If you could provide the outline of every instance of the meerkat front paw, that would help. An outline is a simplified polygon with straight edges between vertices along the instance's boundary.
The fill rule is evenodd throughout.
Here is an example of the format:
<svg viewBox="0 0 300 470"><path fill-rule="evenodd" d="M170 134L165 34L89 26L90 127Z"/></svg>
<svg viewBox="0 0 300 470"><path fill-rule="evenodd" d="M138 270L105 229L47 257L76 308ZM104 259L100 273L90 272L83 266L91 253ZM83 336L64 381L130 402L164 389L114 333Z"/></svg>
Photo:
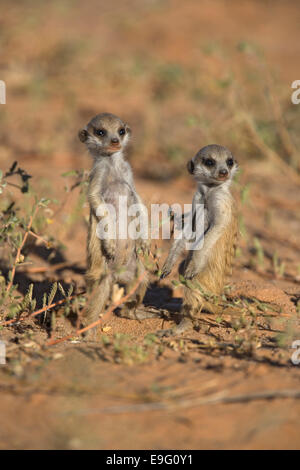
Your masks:
<svg viewBox="0 0 300 470"><path fill-rule="evenodd" d="M191 261L185 266L184 273L184 278L187 279L191 279L195 277L200 271L198 265L197 267L193 261Z"/></svg>
<svg viewBox="0 0 300 470"><path fill-rule="evenodd" d="M150 244L148 240L146 239L138 239L137 242L137 249L141 251L144 256L149 256L150 252Z"/></svg>
<svg viewBox="0 0 300 470"><path fill-rule="evenodd" d="M166 265L165 264L162 268L160 276L160 279L164 279L165 278L170 274L171 270L171 268Z"/></svg>
<svg viewBox="0 0 300 470"><path fill-rule="evenodd" d="M116 253L116 246L115 241L111 240L103 240L103 250L108 259L112 259L115 257Z"/></svg>

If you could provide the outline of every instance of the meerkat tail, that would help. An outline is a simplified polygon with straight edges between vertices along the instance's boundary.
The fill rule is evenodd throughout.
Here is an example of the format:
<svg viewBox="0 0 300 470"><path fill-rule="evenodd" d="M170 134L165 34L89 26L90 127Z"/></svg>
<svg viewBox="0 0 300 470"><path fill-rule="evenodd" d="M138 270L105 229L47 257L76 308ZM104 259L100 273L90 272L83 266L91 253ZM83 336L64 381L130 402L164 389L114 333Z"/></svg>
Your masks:
<svg viewBox="0 0 300 470"><path fill-rule="evenodd" d="M97 283L95 283L93 288L89 295L87 309L83 319L84 327L98 320L100 314L104 313L105 308L110 298L111 294L112 279L110 274L108 274ZM92 330L88 330L89 332Z"/></svg>

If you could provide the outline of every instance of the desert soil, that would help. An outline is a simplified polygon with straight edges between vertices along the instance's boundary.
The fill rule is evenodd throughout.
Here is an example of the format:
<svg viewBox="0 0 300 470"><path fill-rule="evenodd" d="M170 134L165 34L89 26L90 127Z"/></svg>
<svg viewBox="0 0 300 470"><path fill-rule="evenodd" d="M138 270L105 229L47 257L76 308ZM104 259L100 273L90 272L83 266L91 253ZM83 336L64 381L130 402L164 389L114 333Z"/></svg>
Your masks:
<svg viewBox="0 0 300 470"><path fill-rule="evenodd" d="M158 318L141 322L122 319L114 315L99 328L96 339L89 341L76 337L53 346L45 346L51 332L41 319L28 320L1 330L1 337L7 344L7 365L0 365L0 448L27 449L271 449L300 449L300 399L292 395L300 391L300 367L291 362L293 340L300 339L299 316L296 307L300 297L299 258L299 208L300 200L299 185L279 168L267 161L254 158L240 161L242 170L239 182L240 186L250 185L250 197L244 204L240 204L241 192L236 185L233 190L248 234L239 238L239 256L235 259L232 278L227 281L231 288L230 295L269 306L255 320L255 325L248 329L249 321L234 328L234 319L225 315L221 322L212 315L203 313L198 330L188 332L180 337L159 340L152 334L163 327L172 326L182 298L182 289L171 284L177 277L175 270L168 279L158 282L154 275L143 307L157 312ZM252 2L236 6L224 23L225 2L216 2L217 8L212 8L210 2L204 2L203 19L204 36L209 38L209 30L213 28L221 41L237 40L244 34L255 38L265 49L271 68L279 61L281 78L289 84L296 76L296 64L281 44L287 47L288 35L297 38L297 14L290 2L285 9L276 2L274 15L269 12L267 6ZM81 219L71 228L63 229L63 216L73 209L75 198L73 193L51 227L66 247L63 258L47 261L41 248L30 255L35 267L46 266L47 270L41 273L17 272L16 280L22 293L34 281L36 295L55 281L76 284L77 293L84 288L86 224ZM88 168L90 162L78 152L56 152L48 166L43 159L28 152L18 160L33 176L33 183L58 199L64 198L64 178L52 176L79 166ZM182 14L182 2L175 2L167 19L149 11L143 20L147 32L163 27L168 41L163 37L160 53L171 60L175 58L184 64L189 43L188 18ZM135 172L137 189L146 203L191 202L195 185L183 170L181 175L164 182L146 178L140 167L133 143L132 162ZM57 317L54 338L61 338L75 331L71 322L63 317L61 309L56 309ZM257 252L249 240L258 239L264 251L264 264L257 263ZM169 243L158 243L160 267L167 254ZM284 272L273 271L274 252L285 266ZM50 267L60 261L79 264L56 271ZM187 38L180 41L172 26L181 24ZM2 156L1 165L6 168L11 161L12 153ZM189 17L194 14L195 2L187 2ZM274 398L254 396L261 393L274 393ZM281 397L279 391L291 393L290 397ZM73 28L78 27L79 18L75 15ZM238 336L247 339L238 347ZM159 44L153 41L153 52L160 48ZM280 26L290 18L289 28ZM54 106L48 113L54 116L57 110ZM48 28L54 19L50 15ZM228 396L234 400L226 404Z"/></svg>

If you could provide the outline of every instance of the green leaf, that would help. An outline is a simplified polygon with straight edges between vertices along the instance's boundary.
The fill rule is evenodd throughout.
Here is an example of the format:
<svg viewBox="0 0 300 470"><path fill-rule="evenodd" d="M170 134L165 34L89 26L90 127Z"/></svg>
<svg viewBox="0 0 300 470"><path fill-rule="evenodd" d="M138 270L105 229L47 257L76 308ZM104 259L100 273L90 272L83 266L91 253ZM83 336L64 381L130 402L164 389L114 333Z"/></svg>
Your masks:
<svg viewBox="0 0 300 470"><path fill-rule="evenodd" d="M62 177L77 176L78 174L77 170L72 170L61 174Z"/></svg>
<svg viewBox="0 0 300 470"><path fill-rule="evenodd" d="M63 296L66 298L66 294L64 289L62 285L60 284L62 283L58 283L58 287Z"/></svg>
<svg viewBox="0 0 300 470"><path fill-rule="evenodd" d="M57 282L55 282L52 287L50 293L48 297L48 305L52 304L52 303L57 291Z"/></svg>
<svg viewBox="0 0 300 470"><path fill-rule="evenodd" d="M68 292L67 296L70 297L72 295L74 287L72 286L74 285L71 285L68 291Z"/></svg>

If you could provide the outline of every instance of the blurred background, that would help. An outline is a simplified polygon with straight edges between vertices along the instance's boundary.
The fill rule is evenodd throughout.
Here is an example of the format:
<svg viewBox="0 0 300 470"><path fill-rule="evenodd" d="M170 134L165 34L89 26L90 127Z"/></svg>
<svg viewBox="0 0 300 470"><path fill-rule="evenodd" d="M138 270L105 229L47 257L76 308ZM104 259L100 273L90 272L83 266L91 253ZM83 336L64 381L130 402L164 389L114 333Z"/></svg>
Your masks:
<svg viewBox="0 0 300 470"><path fill-rule="evenodd" d="M0 338L7 338L8 367L1 369L1 448L191 448L299 448L299 405L294 400L217 405L146 413L94 414L87 410L124 403L147 403L194 396L226 390L236 394L262 389L299 388L299 371L290 362L291 339L299 339L300 279L300 196L299 187L300 105L291 104L292 83L299 78L300 12L298 0L183 0L53 0L49 3L35 0L0 0L0 79L6 83L6 104L0 104L0 184L0 313L2 320L47 306L65 296L55 282L75 295L73 306L54 310L35 321L31 318L1 330ZM241 166L232 188L238 205L240 234L230 286L242 303L240 318L205 316L199 332L194 330L192 340L156 342L152 334L163 326L161 318L138 323L113 316L102 332L103 342L95 345L66 343L45 350L47 339L74 333L75 321L70 313L79 312L84 302L85 247L88 215L84 183L92 162L76 133L97 113L113 112L129 123L134 133L128 156L133 168L137 189L148 206L152 203L191 203L196 184L186 170L186 163L202 146L215 143L229 147ZM147 303L160 309L171 299L180 304L183 290L170 282L179 279L175 269L171 276L159 283L154 273ZM16 257L30 217L41 198L42 202L20 258ZM168 241L151 246L161 267L170 245ZM18 264L14 279L10 270Z"/></svg>
<svg viewBox="0 0 300 470"><path fill-rule="evenodd" d="M134 147L133 165L142 172L156 173L155 164L165 166L170 173L182 170L183 163L201 146L214 142L229 146L241 161L265 156L263 145L276 151L284 161L297 165L295 151L299 144L300 108L291 103L291 83L299 77L299 27L300 11L296 1L264 1L188 0L184 2L175 0L90 0L85 3L75 0L55 0L51 2L24 0L13 2L2 0L0 26L0 77L7 84L7 104L0 109L0 157L3 164L16 156L23 161L39 160L42 166L47 160L47 173L57 159L61 166L87 166L82 147L77 139L77 131L96 113L110 111L129 121L133 129ZM282 118L287 134L282 142L280 131ZM251 125L256 138L251 135Z"/></svg>
<svg viewBox="0 0 300 470"><path fill-rule="evenodd" d="M186 172L186 163L200 147L212 143L228 146L240 163L241 170L235 188L237 199L245 204L239 220L244 237L240 245L246 249L245 265L249 264L249 257L266 242L266 249L271 249L265 261L272 265L274 253L278 249L288 249L288 243L282 248L282 241L290 240L293 251L298 240L299 175L300 107L291 103L292 82L299 77L299 30L300 10L296 1L263 1L149 0L91 0L84 2L73 0L56 0L47 3L34 0L2 1L0 25L0 79L5 81L7 89L7 104L0 106L0 165L6 171L15 159L33 177L31 181L36 190L45 197L57 198L56 206L49 216L49 229L64 242L68 239L69 255L74 258L74 248L84 258L85 225L87 213L84 195L75 203L71 196L65 206L60 199L71 186L62 175L75 169L89 170L91 162L76 133L95 114L106 111L117 114L132 126L133 136L129 157L134 170L138 189L146 202L190 202L195 186ZM292 250L285 263L285 269L289 263L292 276L298 275L299 268ZM279 238L279 247L273 246L274 232ZM246 230L253 232L247 241ZM85 212L85 220L79 217Z"/></svg>

